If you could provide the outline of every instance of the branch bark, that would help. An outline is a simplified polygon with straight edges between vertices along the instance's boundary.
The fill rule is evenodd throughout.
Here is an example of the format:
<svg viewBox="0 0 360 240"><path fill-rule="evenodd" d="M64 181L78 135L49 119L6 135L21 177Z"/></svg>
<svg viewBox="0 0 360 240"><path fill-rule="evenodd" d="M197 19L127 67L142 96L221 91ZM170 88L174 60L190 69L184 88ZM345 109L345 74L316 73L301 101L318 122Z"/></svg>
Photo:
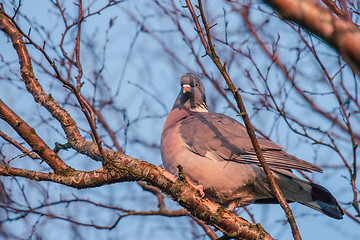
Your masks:
<svg viewBox="0 0 360 240"><path fill-rule="evenodd" d="M192 215L219 229L229 237L241 239L272 239L270 235L262 228L260 224L252 224L245 220L237 216L228 210L213 202L200 196L187 182L179 179L162 168L115 151L104 149L106 157L111 160L114 167L110 172L102 168L88 172L76 171L70 176L66 176L54 173L46 173L33 171L11 167L7 165L0 165L0 175L9 176L19 176L38 181L47 181L54 182L80 189L96 187L118 182L141 181L148 182L150 185L155 186L162 190L165 194L170 195L172 199L188 210Z"/></svg>
<svg viewBox="0 0 360 240"><path fill-rule="evenodd" d="M353 23L345 20L345 19L334 16L329 9L323 7L318 3L312 0L265 0L266 3L279 13L282 18L294 22L322 39L342 55L343 59L350 65L354 73L360 76L360 43L360 31Z"/></svg>

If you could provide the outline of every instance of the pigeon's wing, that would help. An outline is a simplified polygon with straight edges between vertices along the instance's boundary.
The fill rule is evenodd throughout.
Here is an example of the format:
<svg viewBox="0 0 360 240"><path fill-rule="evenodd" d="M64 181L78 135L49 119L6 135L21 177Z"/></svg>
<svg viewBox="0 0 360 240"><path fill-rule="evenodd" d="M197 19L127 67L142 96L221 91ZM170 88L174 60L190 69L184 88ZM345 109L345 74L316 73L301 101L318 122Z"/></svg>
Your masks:
<svg viewBox="0 0 360 240"><path fill-rule="evenodd" d="M235 120L223 114L211 113L207 112L205 113L195 113L187 117L181 122L180 131L181 136L187 147L190 151L213 160L220 161L234 161L243 164L259 164L257 157L249 137L244 126ZM265 159L271 169L293 169L297 170L322 172L322 170L316 166L284 152L280 146L270 141L260 137L257 137Z"/></svg>

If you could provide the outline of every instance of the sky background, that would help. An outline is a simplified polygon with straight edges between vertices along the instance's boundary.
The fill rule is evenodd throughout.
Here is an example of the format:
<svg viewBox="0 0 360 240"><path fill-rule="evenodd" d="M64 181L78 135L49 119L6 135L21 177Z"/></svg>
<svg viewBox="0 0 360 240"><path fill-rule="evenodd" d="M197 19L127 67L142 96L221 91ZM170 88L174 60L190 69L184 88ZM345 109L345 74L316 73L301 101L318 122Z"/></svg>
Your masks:
<svg viewBox="0 0 360 240"><path fill-rule="evenodd" d="M109 125L116 133L118 141L128 155L158 165L162 165L159 147L162 127L179 91L179 78L184 72L202 73L186 42L177 30L176 17L191 40L197 55L201 56L205 53L189 20L187 9L181 7L184 1L172 1L177 11L167 13L152 1L141 0L124 2L88 19L83 23L81 57L84 72L82 93L98 108L103 101L110 100L115 102L102 112ZM277 96L289 113L304 122L329 130L333 125L309 110L278 70L267 71L273 65L246 30L243 19L219 2L205 4L210 23L218 23L211 31L219 40L214 43L221 60L229 63L229 72L236 86L244 90L243 96L254 125L291 154L320 166L341 164L341 160L328 148L319 146L293 133L277 115L262 108L254 89L264 89L259 72L268 74L270 88L275 92L282 88L282 93ZM5 222L4 226L20 238L33 239L39 234L44 239L156 239L206 239L202 230L189 217L133 216L123 218L114 230L99 230L89 227L73 227L67 222L30 214L22 221ZM77 190L52 183L36 183L20 178L15 179L1 177L5 187L10 190L20 207L26 205L20 190L22 186L33 208L44 202L54 202L66 199L88 199L95 202L126 209L149 210L158 208L156 198L151 194L142 190L136 183L120 183L93 189ZM299 85L310 92L328 93L330 89L324 82L323 73L289 25L271 15L272 9L259 2L251 4L251 21L261 29L261 34L270 48L276 46L272 43L277 41L278 55L293 72ZM4 34L0 33L0 53L9 64L0 64L0 98L33 127L52 149L56 142L65 143L64 135L59 126L44 109L33 101L20 78L16 55L11 43ZM31 38L40 45L45 39L49 55L58 61L61 55L58 46L64 27L58 12L48 0L24 0L17 20L23 29L31 28ZM347 217L340 221L332 219L299 204L290 204L296 219L303 239L360 239L360 226ZM59 101L78 123L83 135L90 140L88 126L74 99L58 81L46 72L51 70L42 55L29 44L28 48L33 60L35 74L47 93L51 93L55 100ZM89 223L93 221L100 225L109 225L116 220L118 212L84 203L56 204L43 210L65 216L74 214L77 220ZM249 209L257 221L276 239L291 239L290 227L286 223L284 214L279 205L250 205ZM351 197L347 172L341 169L329 168L323 174L317 173L307 175L328 189L342 203L347 203ZM207 78L203 77L210 110L226 114L241 121ZM29 158L15 158L19 153L7 144L2 144L2 152L7 160L14 158L12 166L48 172L47 166ZM76 169L89 170L100 168L100 164L78 154L73 149L58 153L67 163ZM330 67L338 61L334 51L315 37L306 36L313 42L331 74L335 74L338 69ZM311 96L319 105L328 111L336 111L336 99L330 93ZM212 78L217 80L221 87L225 88L225 83L208 57L204 57L200 60ZM77 10L71 1L63 1L67 15L76 16ZM252 61L221 43L225 39L235 47L252 56ZM65 50L70 52L73 47L74 32L70 32L65 40ZM338 143L347 158L352 156L349 145L346 140ZM104 5L107 1L85 1L83 5L96 9ZM99 131L105 145L112 147L112 143L105 131L100 126ZM16 134L1 120L0 129L11 136ZM168 209L180 209L178 204L167 198L166 202ZM4 3L5 11L11 14L13 5L10 1ZM240 208L237 213L249 221L249 216ZM160 5L171 8L172 2L160 1ZM352 78L350 70L344 70L343 77ZM71 75L73 80L76 75L74 70ZM46 68L41 68L36 63L42 64ZM254 68L253 60L259 68ZM253 78L250 82L247 73ZM110 21L115 23L109 28ZM359 128L358 122L353 126ZM234 100L228 95L234 105ZM322 137L311 132L316 137Z"/></svg>

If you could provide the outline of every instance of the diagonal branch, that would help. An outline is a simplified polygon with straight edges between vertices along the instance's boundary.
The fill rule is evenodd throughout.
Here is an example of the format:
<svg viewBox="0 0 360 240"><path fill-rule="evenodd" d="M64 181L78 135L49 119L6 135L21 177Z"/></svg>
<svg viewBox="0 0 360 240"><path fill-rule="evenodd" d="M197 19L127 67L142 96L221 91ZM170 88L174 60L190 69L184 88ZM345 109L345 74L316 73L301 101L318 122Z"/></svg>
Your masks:
<svg viewBox="0 0 360 240"><path fill-rule="evenodd" d="M294 22L322 39L342 55L343 59L350 65L354 73L360 76L360 30L352 23L342 18L338 18L332 14L330 10L323 7L317 2L312 0L266 0L265 2L275 10L285 19Z"/></svg>
<svg viewBox="0 0 360 240"><path fill-rule="evenodd" d="M250 21L249 16L249 8L245 8L242 12L240 9L237 9L233 6L236 11L240 12L244 20L247 27L265 53L275 64L283 73L286 78L292 85L299 95L311 106L315 113L319 114L330 121L335 123L342 131L347 132L349 131L346 125L336 117L335 118L332 114L325 111L315 102L311 98L307 96L303 89L299 87L294 78L289 72L284 63L282 63L278 55L271 52L255 30ZM353 133L356 138L360 138L360 134ZM306 45L304 37L300 36L303 40ZM295 29L289 22L289 25Z"/></svg>
<svg viewBox="0 0 360 240"><path fill-rule="evenodd" d="M200 0L198 1L199 5L200 15L206 32L207 42L200 27L200 24L191 4L190 0L186 0L187 5L195 23L196 29L202 42L207 54L212 60L222 75L228 85L228 88L232 93L234 97L241 112L240 114L243 118L247 131L259 161L266 174L268 179L270 183L270 186L275 195L284 211L287 217L291 227L294 239L301 239L301 237L291 210L274 178L271 171L264 158L251 123L241 96L237 89L234 85L227 72L225 66L221 62L219 58L216 53L214 46L212 43L210 32L210 28L207 23L207 22L202 5L202 1Z"/></svg>

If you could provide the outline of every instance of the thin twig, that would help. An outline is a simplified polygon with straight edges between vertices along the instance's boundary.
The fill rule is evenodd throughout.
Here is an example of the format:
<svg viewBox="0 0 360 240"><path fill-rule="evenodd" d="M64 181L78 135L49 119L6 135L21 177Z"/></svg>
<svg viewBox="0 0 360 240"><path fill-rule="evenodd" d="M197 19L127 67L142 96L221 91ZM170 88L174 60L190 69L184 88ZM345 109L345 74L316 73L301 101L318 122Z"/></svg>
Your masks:
<svg viewBox="0 0 360 240"><path fill-rule="evenodd" d="M19 143L13 139L11 138L1 131L0 132L0 136L5 140L10 143L17 148L26 155L23 156L27 155L32 158L35 159L40 159L40 156L32 151L30 151L28 150Z"/></svg>

